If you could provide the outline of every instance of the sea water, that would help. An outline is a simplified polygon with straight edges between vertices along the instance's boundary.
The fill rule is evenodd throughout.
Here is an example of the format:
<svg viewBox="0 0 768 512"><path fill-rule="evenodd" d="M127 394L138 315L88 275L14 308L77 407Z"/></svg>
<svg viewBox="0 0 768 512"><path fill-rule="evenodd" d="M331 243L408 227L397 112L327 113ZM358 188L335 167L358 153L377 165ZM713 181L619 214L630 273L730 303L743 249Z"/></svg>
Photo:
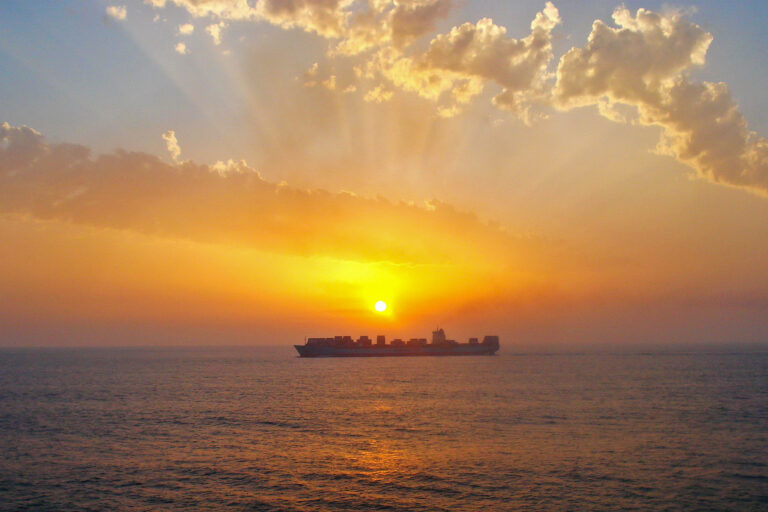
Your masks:
<svg viewBox="0 0 768 512"><path fill-rule="evenodd" d="M445 511L556 510L768 510L768 354L581 354L559 355L511 354L503 348L499 356L420 358L298 359L291 348L81 349L0 350L0 510L31 510Z"/></svg>

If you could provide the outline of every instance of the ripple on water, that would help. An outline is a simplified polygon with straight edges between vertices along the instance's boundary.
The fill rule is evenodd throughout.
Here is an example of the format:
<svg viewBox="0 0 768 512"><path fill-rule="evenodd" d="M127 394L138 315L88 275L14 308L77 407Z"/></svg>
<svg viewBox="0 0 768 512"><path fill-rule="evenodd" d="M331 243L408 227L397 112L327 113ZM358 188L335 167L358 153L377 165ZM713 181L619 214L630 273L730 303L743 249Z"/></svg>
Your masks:
<svg viewBox="0 0 768 512"><path fill-rule="evenodd" d="M654 509L761 510L768 504L768 473L764 455L768 412L767 355L658 355L502 356L491 358L382 359L305 361L279 349L6 351L0 357L0 510L218 510L313 511L346 510L446 511L576 509Z"/></svg>

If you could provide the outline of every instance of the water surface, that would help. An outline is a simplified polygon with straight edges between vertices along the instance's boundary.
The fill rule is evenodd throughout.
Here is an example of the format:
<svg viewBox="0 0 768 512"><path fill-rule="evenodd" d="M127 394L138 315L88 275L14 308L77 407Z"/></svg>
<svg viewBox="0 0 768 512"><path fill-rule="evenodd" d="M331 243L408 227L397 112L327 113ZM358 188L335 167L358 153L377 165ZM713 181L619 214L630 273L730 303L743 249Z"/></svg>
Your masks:
<svg viewBox="0 0 768 512"><path fill-rule="evenodd" d="M573 510L577 509L768 510L768 354L518 355L503 353L496 357L298 359L288 348L0 350L0 508L4 510L134 510L379 511Z"/></svg>

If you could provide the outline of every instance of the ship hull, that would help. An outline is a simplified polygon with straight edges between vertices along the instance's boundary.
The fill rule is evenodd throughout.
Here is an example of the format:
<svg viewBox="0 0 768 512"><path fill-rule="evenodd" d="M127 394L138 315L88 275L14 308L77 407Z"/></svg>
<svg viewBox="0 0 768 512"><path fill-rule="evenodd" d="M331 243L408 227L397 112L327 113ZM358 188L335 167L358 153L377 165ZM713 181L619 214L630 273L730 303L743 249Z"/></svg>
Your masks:
<svg viewBox="0 0 768 512"><path fill-rule="evenodd" d="M315 357L399 357L422 356L460 356L483 355L494 355L499 349L498 345L468 344L445 346L431 346L375 347L339 347L294 345L300 357L310 358Z"/></svg>

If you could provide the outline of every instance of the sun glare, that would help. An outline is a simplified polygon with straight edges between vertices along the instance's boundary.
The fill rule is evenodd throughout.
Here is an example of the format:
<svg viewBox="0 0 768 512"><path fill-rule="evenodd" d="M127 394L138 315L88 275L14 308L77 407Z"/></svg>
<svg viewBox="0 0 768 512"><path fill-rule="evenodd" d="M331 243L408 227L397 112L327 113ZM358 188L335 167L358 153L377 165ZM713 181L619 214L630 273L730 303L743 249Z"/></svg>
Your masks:
<svg viewBox="0 0 768 512"><path fill-rule="evenodd" d="M387 309L387 305L384 301L379 301L375 303L374 307L377 312L383 312Z"/></svg>

